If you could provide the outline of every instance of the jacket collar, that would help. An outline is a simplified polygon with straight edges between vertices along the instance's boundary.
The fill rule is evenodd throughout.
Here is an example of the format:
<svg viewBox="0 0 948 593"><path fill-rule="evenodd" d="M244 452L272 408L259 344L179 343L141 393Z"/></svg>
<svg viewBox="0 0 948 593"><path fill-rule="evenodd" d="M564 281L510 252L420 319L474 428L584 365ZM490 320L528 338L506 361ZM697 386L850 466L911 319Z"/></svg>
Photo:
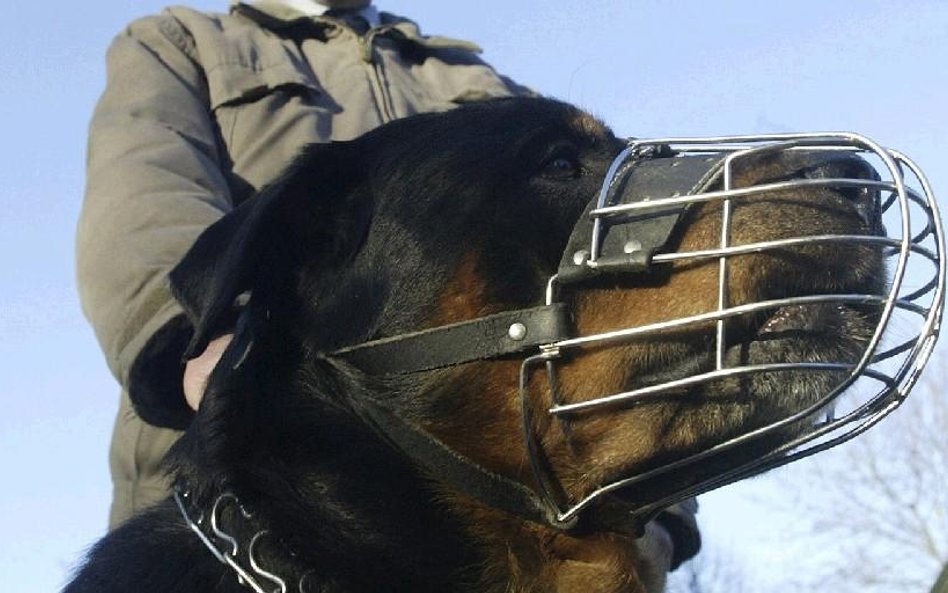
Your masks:
<svg viewBox="0 0 948 593"><path fill-rule="evenodd" d="M231 9L243 6L249 7L260 13L279 21L290 22L305 18L312 18L322 16L329 8L313 0L231 0ZM359 15L363 17L370 26L375 27L380 25L382 21L381 15L374 5L370 4L358 10Z"/></svg>
<svg viewBox="0 0 948 593"><path fill-rule="evenodd" d="M324 17L326 8L312 0L231 0L231 11L240 12L268 27L277 28L288 26L305 19L313 19L327 21L332 20ZM380 28L387 33L393 31L401 37L429 50L461 50L479 54L483 50L473 42L440 36L423 35L415 22L386 12L379 12L372 4L360 10L360 14L374 28ZM299 11L298 4L308 7L307 11Z"/></svg>

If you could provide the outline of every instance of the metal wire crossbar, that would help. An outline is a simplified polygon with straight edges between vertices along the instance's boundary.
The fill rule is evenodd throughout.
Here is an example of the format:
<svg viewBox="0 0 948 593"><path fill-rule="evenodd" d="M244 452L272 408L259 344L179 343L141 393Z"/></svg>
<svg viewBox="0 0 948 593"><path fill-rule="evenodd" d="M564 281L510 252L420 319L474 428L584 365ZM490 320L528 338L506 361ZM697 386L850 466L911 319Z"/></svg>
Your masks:
<svg viewBox="0 0 948 593"><path fill-rule="evenodd" d="M749 462L645 502L636 512L644 515L684 499L823 450L862 433L900 405L914 385L933 348L938 333L943 308L946 271L944 234L933 193L922 171L902 153L884 148L864 136L852 133L813 133L703 138L669 138L631 141L611 165L593 211L594 227L586 266L595 267L601 253L602 231L611 220L643 212L714 202L721 204L721 232L719 246L696 251L657 253L652 259L653 265L718 260L717 309L691 316L568 339L541 347L541 353L525 360L521 373L521 396L525 401L533 369L545 365L553 403L547 413L562 418L614 406L629 406L725 378L771 373L836 373L845 377L830 391L811 404L765 426L758 427L677 461L600 486L582 499L558 503L547 487L543 495L565 523L602 495L677 472L686 472L705 461L806 420L808 428ZM879 312L879 321L858 362L813 361L760 364L728 364L725 325L728 319L787 306L823 304L874 306ZM889 262L886 294L822 294L791 297L734 305L728 297L728 275L731 258L818 243L864 244L878 247ZM714 369L620 393L595 396L572 403L559 403L556 394L556 366L561 357L570 351L642 340L669 330L703 327L715 325ZM762 195L806 188L863 189L879 193L882 219L891 237L838 234L806 235L748 244L732 244L730 232L733 203ZM644 152L668 145L679 155L725 154L719 190L619 204L608 204L621 169ZM734 169L744 160L781 151L851 151L876 167L880 180L846 178L802 179L735 188ZM557 299L557 278L551 278L547 292L548 305ZM536 446L526 435L537 473ZM546 479L538 475L537 481L542 487Z"/></svg>

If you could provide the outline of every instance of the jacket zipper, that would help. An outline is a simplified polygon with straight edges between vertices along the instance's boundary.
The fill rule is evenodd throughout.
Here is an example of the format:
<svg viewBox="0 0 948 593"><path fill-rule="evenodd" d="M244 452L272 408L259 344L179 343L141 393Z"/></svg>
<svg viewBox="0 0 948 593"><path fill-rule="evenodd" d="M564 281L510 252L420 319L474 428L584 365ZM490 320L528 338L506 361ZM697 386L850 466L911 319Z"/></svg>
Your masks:
<svg viewBox="0 0 948 593"><path fill-rule="evenodd" d="M396 119L395 111L388 88L383 61L378 58L375 45L376 34L381 32L385 29L375 29L370 31L359 39L362 45L363 59L370 71L371 84L376 105L384 124Z"/></svg>

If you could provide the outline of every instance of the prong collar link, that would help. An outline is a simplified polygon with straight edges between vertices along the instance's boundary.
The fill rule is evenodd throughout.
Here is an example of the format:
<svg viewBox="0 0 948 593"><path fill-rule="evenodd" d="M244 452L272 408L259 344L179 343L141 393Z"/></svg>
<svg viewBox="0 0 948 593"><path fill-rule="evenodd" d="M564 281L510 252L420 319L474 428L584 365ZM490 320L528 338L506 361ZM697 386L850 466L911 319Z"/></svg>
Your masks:
<svg viewBox="0 0 948 593"><path fill-rule="evenodd" d="M268 529L253 529L253 516L232 492L225 491L216 497L209 513L199 508L191 492L179 483L173 487L172 496L185 523L217 560L233 570L239 583L258 593L289 593L288 579L269 571L263 566L259 555L262 540L269 539L285 551L285 546L273 537ZM311 570L303 573L296 582L293 592L307 593L306 580L313 575ZM222 516L227 507L236 509L232 516L236 524L225 532ZM241 544L238 534L244 531L247 526L254 533L245 544ZM291 557L293 552L282 552Z"/></svg>

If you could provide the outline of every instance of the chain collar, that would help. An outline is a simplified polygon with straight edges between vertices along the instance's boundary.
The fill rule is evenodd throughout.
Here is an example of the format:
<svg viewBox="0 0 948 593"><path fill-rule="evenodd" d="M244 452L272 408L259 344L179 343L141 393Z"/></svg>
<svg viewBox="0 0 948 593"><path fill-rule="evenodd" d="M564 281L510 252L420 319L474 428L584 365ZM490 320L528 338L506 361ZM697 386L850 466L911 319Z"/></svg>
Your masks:
<svg viewBox="0 0 948 593"><path fill-rule="evenodd" d="M185 523L217 560L226 565L236 574L239 583L258 593L287 593L291 591L306 593L306 580L312 576L312 571L305 571L296 581L296 587L291 589L289 584L293 579L278 575L266 569L261 562L260 548L264 539L277 548L282 557L294 557L293 553L267 529L257 526L253 516L232 492L225 491L216 497L209 513L199 507L191 492L179 483L173 487L173 497ZM235 509L230 518L234 524L225 529L223 522L223 514L227 508ZM254 533L248 539L238 535L246 531Z"/></svg>

